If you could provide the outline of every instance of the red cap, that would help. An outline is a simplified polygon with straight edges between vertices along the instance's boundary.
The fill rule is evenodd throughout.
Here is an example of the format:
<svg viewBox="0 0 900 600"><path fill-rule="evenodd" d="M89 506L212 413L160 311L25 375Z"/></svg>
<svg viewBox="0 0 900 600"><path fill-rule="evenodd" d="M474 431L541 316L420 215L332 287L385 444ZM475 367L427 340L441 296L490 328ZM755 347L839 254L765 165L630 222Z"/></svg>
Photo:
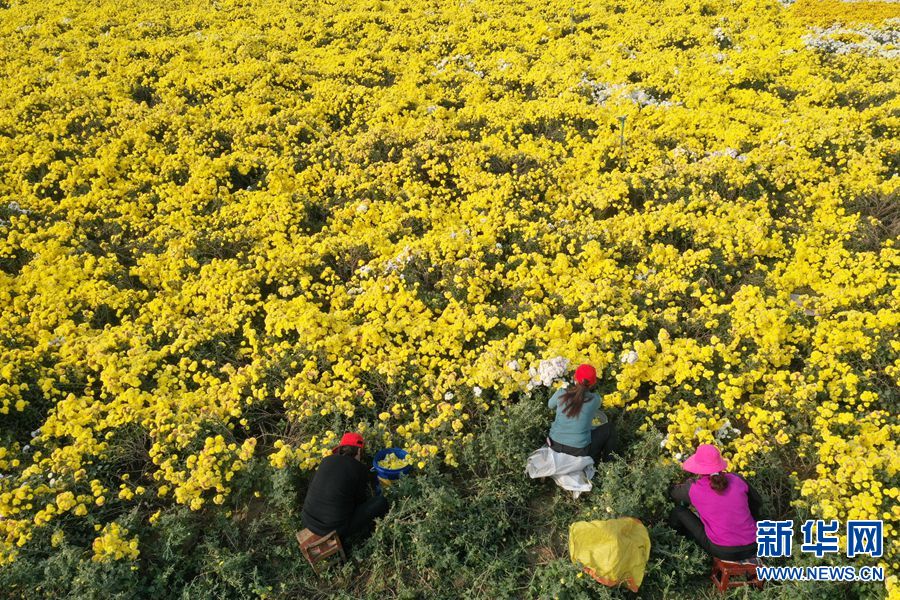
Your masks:
<svg viewBox="0 0 900 600"><path fill-rule="evenodd" d="M575 369L574 379L577 384L582 382L589 386L595 385L597 381L597 377L595 368L588 364L582 364Z"/></svg>
<svg viewBox="0 0 900 600"><path fill-rule="evenodd" d="M348 432L343 435L340 442L338 446L333 449L332 453L335 453L339 447L344 446L353 446L361 448L365 447L363 438L360 434L353 432Z"/></svg>

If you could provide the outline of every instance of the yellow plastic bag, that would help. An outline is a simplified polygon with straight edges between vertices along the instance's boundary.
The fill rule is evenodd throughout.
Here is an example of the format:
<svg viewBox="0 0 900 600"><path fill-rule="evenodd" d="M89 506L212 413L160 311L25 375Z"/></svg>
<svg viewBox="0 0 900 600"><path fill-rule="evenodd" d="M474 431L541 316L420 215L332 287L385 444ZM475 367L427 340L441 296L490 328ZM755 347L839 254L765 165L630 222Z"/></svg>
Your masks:
<svg viewBox="0 0 900 600"><path fill-rule="evenodd" d="M646 528L638 519L628 517L611 520L583 521L571 523L569 530L569 549L571 561L582 564L586 573L599 582L610 587L625 584L633 593L637 591L643 580L650 550L650 539Z"/></svg>

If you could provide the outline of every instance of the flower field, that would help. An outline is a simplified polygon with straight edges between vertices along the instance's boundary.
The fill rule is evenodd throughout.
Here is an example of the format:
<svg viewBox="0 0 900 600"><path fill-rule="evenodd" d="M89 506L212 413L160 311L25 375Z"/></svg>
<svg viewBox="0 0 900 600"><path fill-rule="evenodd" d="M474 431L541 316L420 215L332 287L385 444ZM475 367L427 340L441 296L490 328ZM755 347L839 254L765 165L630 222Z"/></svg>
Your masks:
<svg viewBox="0 0 900 600"><path fill-rule="evenodd" d="M884 519L886 583L865 587L868 597L900 596L900 335L900 206L899 2L672 0L501 0L269 3L253 0L101 2L0 0L0 415L0 573L70 552L89 562L146 572L167 517L233 518L273 480L312 470L346 429L363 432L371 448L405 447L423 474L466 470L465 454L486 426L525 404L538 404L582 361L597 365L604 405L646 435L659 432L659 464L678 460L703 442L717 442L736 469L753 479L761 462L774 460L784 479L782 518Z"/></svg>

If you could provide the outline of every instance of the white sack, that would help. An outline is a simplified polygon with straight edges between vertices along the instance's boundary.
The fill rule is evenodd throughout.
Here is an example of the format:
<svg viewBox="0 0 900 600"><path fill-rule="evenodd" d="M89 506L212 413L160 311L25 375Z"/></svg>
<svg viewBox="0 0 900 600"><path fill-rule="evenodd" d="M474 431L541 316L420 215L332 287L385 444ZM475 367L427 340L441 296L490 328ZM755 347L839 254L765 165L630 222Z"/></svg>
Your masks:
<svg viewBox="0 0 900 600"><path fill-rule="evenodd" d="M573 497L577 498L582 492L589 492L592 488L591 480L595 473L594 462L590 456L577 457L554 451L549 446L544 446L531 454L527 459L526 472L531 478L550 477L562 488L573 493Z"/></svg>

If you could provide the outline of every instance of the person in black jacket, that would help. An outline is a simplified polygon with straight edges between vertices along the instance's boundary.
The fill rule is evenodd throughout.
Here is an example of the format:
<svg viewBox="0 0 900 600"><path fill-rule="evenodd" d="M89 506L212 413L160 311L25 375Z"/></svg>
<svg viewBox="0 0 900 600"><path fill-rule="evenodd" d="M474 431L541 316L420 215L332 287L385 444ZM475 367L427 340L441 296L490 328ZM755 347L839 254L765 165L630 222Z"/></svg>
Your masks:
<svg viewBox="0 0 900 600"><path fill-rule="evenodd" d="M303 526L319 536L336 531L346 552L350 550L350 538L368 536L374 528L374 519L387 513L389 506L383 495L370 495L370 486L374 488L375 476L363 461L364 439L357 433L345 433L339 446L334 449L332 455L322 460L311 481L302 509L301 518Z"/></svg>

